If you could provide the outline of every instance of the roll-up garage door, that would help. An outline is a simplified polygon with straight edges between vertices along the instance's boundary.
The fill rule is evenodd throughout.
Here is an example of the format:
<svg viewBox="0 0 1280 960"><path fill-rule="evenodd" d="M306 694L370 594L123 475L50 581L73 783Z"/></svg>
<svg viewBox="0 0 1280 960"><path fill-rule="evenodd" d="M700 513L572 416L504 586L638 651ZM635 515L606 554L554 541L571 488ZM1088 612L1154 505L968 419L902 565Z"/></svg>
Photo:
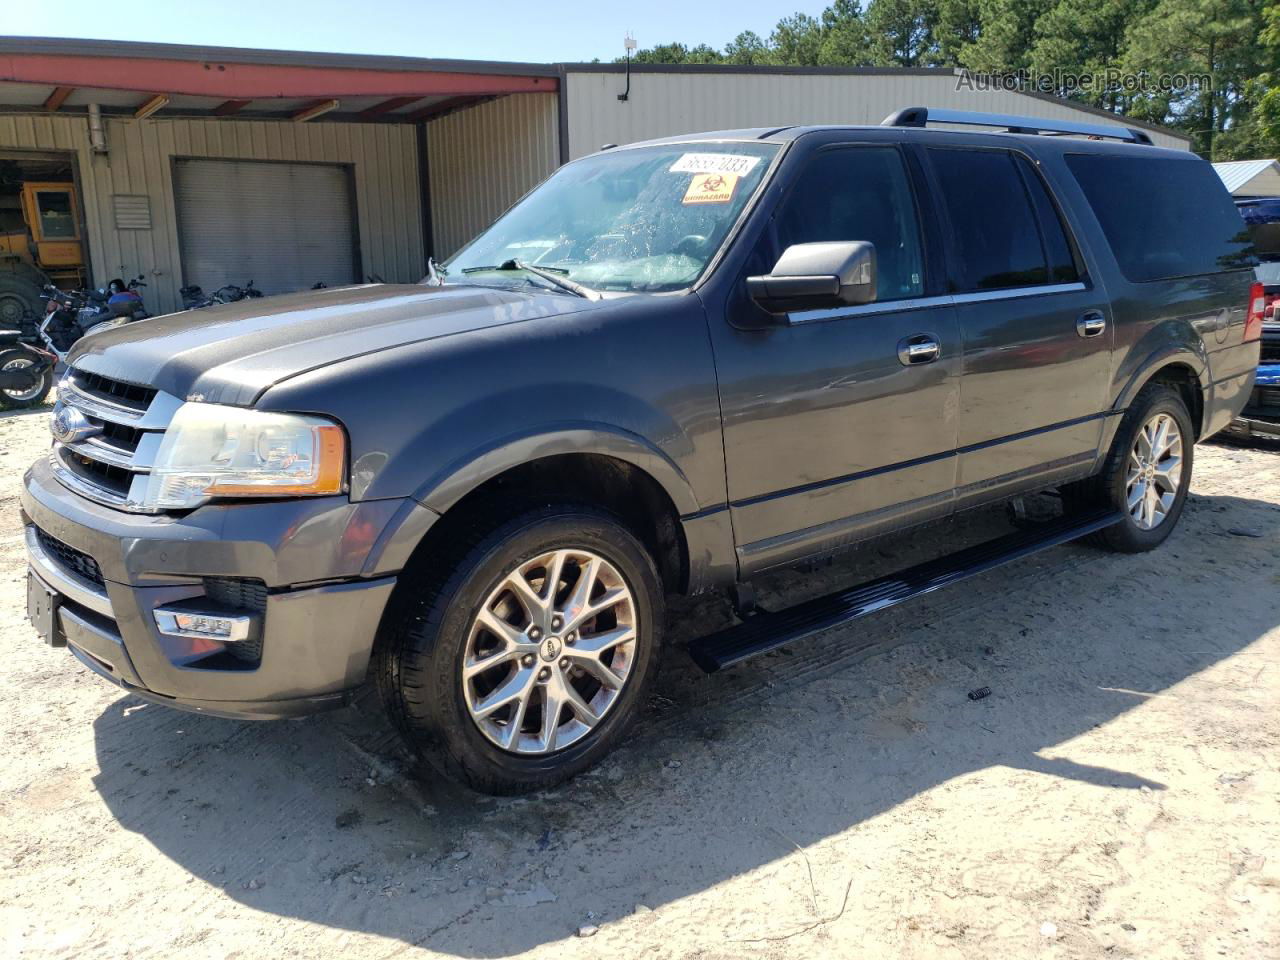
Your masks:
<svg viewBox="0 0 1280 960"><path fill-rule="evenodd" d="M349 169L341 165L194 159L175 160L174 187L184 284L199 284L207 294L226 284L243 285L250 281L265 294L274 294L307 289L321 282L330 286L358 282L354 209Z"/></svg>

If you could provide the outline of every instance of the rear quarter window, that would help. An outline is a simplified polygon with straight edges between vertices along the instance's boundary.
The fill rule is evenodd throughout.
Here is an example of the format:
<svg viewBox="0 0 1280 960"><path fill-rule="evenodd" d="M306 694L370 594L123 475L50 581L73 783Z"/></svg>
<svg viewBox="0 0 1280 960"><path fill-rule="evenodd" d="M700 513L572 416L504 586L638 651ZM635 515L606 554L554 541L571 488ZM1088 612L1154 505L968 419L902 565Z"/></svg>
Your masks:
<svg viewBox="0 0 1280 960"><path fill-rule="evenodd" d="M1150 158L1081 154L1072 154L1065 159L1097 217L1122 273L1131 283L1214 273L1253 266L1255 261L1249 235L1232 199L1209 164L1198 159Z"/></svg>

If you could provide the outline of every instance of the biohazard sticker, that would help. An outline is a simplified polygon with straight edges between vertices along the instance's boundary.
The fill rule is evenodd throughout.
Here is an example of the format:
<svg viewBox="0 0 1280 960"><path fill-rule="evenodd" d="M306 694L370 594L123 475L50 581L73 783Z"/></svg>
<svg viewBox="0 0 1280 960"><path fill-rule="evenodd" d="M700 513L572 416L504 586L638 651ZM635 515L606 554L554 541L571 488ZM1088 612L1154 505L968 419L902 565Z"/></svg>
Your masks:
<svg viewBox="0 0 1280 960"><path fill-rule="evenodd" d="M735 174L705 173L694 175L682 200L682 204L727 203L732 199L739 177Z"/></svg>
<svg viewBox="0 0 1280 960"><path fill-rule="evenodd" d="M669 172L676 173L708 174L715 173L743 176L751 172L759 161L759 157L729 154L703 153L685 153L669 168Z"/></svg>

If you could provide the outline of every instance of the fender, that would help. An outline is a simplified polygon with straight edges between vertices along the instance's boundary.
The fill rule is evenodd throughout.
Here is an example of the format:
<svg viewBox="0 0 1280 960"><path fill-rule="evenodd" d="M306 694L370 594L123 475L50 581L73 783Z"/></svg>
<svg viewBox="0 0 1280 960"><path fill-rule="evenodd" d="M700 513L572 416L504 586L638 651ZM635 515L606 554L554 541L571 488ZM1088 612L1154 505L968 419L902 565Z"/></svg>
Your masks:
<svg viewBox="0 0 1280 960"><path fill-rule="evenodd" d="M627 462L644 471L663 488L681 517L698 513L701 509L689 480L673 460L643 437L613 426L595 423L556 424L501 439L494 444L476 451L461 463L455 463L430 479L413 495L413 499L441 515L473 489L511 468L545 457L579 453L599 454Z"/></svg>
<svg viewBox="0 0 1280 960"><path fill-rule="evenodd" d="M361 575L368 577L399 571L436 521L451 507L478 486L512 468L540 458L572 453L590 453L613 457L637 467L654 479L671 499L682 520L699 513L699 505L687 477L671 459L639 435L598 424L556 426L506 438L489 447L481 449L430 478L415 494L401 503L372 548ZM720 566L708 559L712 553L723 553L709 545L690 560L699 568ZM714 542L724 538L708 533L708 538ZM708 522L696 526L699 533Z"/></svg>
<svg viewBox="0 0 1280 960"><path fill-rule="evenodd" d="M1186 365L1194 371L1202 391L1210 389L1210 378L1207 354L1202 343L1196 338L1194 343L1163 345L1145 357L1130 376L1111 407L1112 411L1121 413L1126 410L1143 386L1162 369L1177 364Z"/></svg>
<svg viewBox="0 0 1280 960"><path fill-rule="evenodd" d="M1150 352L1129 377L1104 419L1103 432L1099 446L1098 458L1095 462L1095 469L1100 469L1110 450L1122 416L1144 385L1161 370L1176 364L1186 365L1193 370L1203 393L1209 389L1209 371L1207 357L1203 345L1197 337L1187 343L1167 343Z"/></svg>

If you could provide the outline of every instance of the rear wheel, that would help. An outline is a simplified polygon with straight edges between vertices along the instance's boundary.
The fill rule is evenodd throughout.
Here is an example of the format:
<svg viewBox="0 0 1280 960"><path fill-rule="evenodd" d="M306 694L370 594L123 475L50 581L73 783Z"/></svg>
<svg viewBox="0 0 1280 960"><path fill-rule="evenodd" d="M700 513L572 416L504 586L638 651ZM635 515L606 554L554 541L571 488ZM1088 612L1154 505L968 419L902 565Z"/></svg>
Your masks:
<svg viewBox="0 0 1280 960"><path fill-rule="evenodd" d="M1120 552L1141 552L1153 549L1169 537L1184 508L1194 461L1194 430L1185 403L1174 389L1162 383L1150 383L1139 392L1120 424L1102 473L1065 490L1069 506L1109 506L1124 512L1124 520L1091 537L1095 543Z"/></svg>
<svg viewBox="0 0 1280 960"><path fill-rule="evenodd" d="M44 402L53 384L53 370L49 367L39 373L33 373L39 362L26 351L18 350L0 351L0 373L25 375L30 384L0 388L0 409L23 409L37 406Z"/></svg>
<svg viewBox="0 0 1280 960"><path fill-rule="evenodd" d="M410 744L441 773L480 791L499 794L523 793L555 784L589 767L617 743L634 717L655 664L662 619L662 595L654 563L636 537L618 519L589 507L565 506L530 511L485 533L481 524L450 563L433 560L433 573L414 574L400 588L419 591L399 612L376 656L375 673L384 703Z"/></svg>

